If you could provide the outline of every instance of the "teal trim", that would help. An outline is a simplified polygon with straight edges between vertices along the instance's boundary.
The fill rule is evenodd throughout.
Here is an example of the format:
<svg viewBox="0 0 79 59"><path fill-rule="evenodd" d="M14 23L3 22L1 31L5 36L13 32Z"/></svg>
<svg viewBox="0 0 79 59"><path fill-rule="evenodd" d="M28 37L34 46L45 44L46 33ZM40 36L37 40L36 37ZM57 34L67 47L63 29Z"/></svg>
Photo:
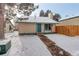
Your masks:
<svg viewBox="0 0 79 59"><path fill-rule="evenodd" d="M6 46L6 51L8 51L8 50L11 46L11 41L10 41L6 44L5 48Z"/></svg>
<svg viewBox="0 0 79 59"><path fill-rule="evenodd" d="M0 54L6 53L5 46L6 45L0 45Z"/></svg>
<svg viewBox="0 0 79 59"><path fill-rule="evenodd" d="M38 23L36 25L36 32L41 32L41 25L42 24Z"/></svg>

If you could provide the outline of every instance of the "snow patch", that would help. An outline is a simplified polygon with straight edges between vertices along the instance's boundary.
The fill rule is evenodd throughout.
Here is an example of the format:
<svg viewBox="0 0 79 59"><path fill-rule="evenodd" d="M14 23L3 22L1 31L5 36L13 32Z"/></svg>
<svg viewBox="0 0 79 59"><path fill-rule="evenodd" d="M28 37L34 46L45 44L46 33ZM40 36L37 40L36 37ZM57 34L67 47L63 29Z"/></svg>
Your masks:
<svg viewBox="0 0 79 59"><path fill-rule="evenodd" d="M49 34L47 35L46 35L50 40L55 41L58 46L67 51L73 55L79 55L79 46L78 48L79 44L79 36L76 36L72 37L60 34Z"/></svg>

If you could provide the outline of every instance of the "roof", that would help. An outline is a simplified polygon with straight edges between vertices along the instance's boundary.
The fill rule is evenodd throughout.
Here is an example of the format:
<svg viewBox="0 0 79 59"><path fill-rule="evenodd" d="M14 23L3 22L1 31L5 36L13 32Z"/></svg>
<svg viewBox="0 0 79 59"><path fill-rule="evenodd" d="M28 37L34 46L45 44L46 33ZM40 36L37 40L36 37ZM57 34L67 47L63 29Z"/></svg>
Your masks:
<svg viewBox="0 0 79 59"><path fill-rule="evenodd" d="M57 21L50 19L47 17L33 17L29 16L29 19L19 20L16 21L19 22L24 22L37 23L59 23ZM24 18L26 17L22 17L20 18Z"/></svg>
<svg viewBox="0 0 79 59"><path fill-rule="evenodd" d="M60 21L58 22L60 22L73 19L75 18L79 18L79 16L74 16L76 17L72 17L65 19L64 19Z"/></svg>

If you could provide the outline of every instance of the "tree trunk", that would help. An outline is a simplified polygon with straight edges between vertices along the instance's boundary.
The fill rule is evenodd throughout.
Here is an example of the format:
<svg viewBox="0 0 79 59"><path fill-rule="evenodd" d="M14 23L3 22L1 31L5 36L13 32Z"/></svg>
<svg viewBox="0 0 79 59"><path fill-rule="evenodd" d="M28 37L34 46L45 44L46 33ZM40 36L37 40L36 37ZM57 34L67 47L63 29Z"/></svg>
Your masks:
<svg viewBox="0 0 79 59"><path fill-rule="evenodd" d="M4 4L0 3L0 40L3 39L4 39L4 13L3 15L4 8Z"/></svg>

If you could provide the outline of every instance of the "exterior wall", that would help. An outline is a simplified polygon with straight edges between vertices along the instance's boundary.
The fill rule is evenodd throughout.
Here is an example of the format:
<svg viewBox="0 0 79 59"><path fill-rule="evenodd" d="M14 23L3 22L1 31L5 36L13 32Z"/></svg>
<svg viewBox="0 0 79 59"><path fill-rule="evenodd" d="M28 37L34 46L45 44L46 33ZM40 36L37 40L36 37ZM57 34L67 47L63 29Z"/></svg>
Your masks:
<svg viewBox="0 0 79 59"><path fill-rule="evenodd" d="M17 25L16 26L20 34L21 33L36 33L36 24L34 23L17 23ZM44 26L46 24L41 24L41 32L44 33L50 33L48 32L50 31L46 32ZM52 30L49 32L54 32L55 27L52 27L51 25Z"/></svg>
<svg viewBox="0 0 79 59"><path fill-rule="evenodd" d="M67 25L79 25L79 16L78 18L74 18L70 20L69 19L65 21L61 21L58 25L57 23L56 26L60 26Z"/></svg>
<svg viewBox="0 0 79 59"><path fill-rule="evenodd" d="M19 33L35 33L36 30L35 25L34 23L19 23L18 25L18 29Z"/></svg>
<svg viewBox="0 0 79 59"><path fill-rule="evenodd" d="M55 25L54 23L51 27L51 31L53 32L57 32L55 30Z"/></svg>

